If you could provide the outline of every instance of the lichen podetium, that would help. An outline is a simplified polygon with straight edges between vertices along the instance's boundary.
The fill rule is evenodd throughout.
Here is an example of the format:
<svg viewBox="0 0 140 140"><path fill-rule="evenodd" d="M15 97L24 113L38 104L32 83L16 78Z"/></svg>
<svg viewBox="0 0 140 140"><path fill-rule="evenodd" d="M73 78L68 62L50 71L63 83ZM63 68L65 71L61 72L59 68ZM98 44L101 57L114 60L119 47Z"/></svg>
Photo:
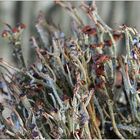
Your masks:
<svg viewBox="0 0 140 140"><path fill-rule="evenodd" d="M12 27L8 24L6 24L7 28L2 33L2 37L7 40L13 51L13 56L16 60L15 66L1 58L0 61L0 68L3 69L0 74L0 133L4 138L41 139L98 139L119 138L123 139L136 138L140 138L140 99L139 95L140 87L140 72L139 68L140 60L140 41L138 32L135 29L125 25L120 26L119 28L114 30L105 24L105 23L98 14L95 3L89 5L82 1L78 8L73 7L70 2L63 2L58 0L54 2L62 7L69 15L72 19L73 24L71 37L66 36L64 32L58 28L46 22L45 16L44 12L40 12L35 25L36 30L42 41L38 41L36 36L31 36L31 45L36 57L32 64L25 64L21 41L22 37L22 33L27 25L22 24ZM79 13L79 7L80 7L90 21L89 25L85 24ZM125 54L118 54L118 47L125 48ZM118 42L124 40L125 43L121 46L118 46ZM50 44L47 42L46 33L50 38Z"/></svg>

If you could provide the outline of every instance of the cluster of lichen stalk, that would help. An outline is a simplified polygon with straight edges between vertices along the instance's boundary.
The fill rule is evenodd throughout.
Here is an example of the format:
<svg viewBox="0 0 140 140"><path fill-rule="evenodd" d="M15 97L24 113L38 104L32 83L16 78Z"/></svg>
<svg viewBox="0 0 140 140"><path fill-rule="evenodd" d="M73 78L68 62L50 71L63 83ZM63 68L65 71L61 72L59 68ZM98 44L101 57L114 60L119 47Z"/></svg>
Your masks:
<svg viewBox="0 0 140 140"><path fill-rule="evenodd" d="M136 30L125 25L120 26L116 31L107 26L98 15L95 3L90 6L84 3L81 3L80 7L90 19L92 24L90 25L85 25L78 13L78 10L65 2L56 1L56 3L63 7L69 14L75 23L71 37L67 38L64 33L46 22L44 14L40 13L37 22L35 26L40 37L38 41L35 36L31 36L31 45L36 55L35 62L31 65L25 64L24 57L22 53L21 34L25 26L18 25L18 26L12 29L9 25L7 25L9 29L4 31L2 36L10 41L10 46L12 46L14 55L17 61L17 67L13 66L4 60L0 59L0 67L5 70L1 75L1 81L0 85L2 98L0 105L1 108L0 133L3 133L11 138L51 138L60 139L58 138L76 139L109 138L109 133L113 133L115 138L140 138L140 128L139 130L140 115L139 111L140 105L140 101L138 89L138 85L140 81L139 68L139 36ZM117 52L118 42L122 40L125 42L121 47L125 48L126 53L122 55L118 55ZM46 32L50 33L50 44L46 45L45 43L47 39ZM123 97L126 102L120 102L117 96Z"/></svg>

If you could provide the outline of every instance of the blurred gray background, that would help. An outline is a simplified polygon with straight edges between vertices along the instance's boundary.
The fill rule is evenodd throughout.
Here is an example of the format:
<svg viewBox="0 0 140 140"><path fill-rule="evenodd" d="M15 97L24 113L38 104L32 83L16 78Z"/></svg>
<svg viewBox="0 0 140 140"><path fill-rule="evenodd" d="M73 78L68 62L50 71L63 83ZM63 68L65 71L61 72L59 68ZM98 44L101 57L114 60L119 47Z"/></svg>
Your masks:
<svg viewBox="0 0 140 140"><path fill-rule="evenodd" d="M34 35L35 29L34 25L35 25L36 18L40 10L44 11L46 13L46 17L48 21L55 21L55 25L60 25L61 29L66 33L69 33L70 28L69 23L70 25L70 18L67 12L66 12L59 6L54 5L54 1L0 1L0 33L2 33L2 30L6 27L1 23L5 22L13 26L15 26L16 23L21 22L27 25L27 27L23 35L23 51L26 62L30 61L31 56L30 53L31 48L30 50L29 40L30 36ZM98 12L103 20L110 26L116 29L119 25L126 24L130 26L136 27L137 30L140 31L140 16L139 12L140 6L140 2L138 1L97 1L96 3L98 10ZM2 57L8 61L12 62L11 59L11 49L6 41L0 37L0 58L3 58ZM76 7L81 3L77 1L73 1L72 4ZM87 23L89 22L86 16L82 15L82 19Z"/></svg>

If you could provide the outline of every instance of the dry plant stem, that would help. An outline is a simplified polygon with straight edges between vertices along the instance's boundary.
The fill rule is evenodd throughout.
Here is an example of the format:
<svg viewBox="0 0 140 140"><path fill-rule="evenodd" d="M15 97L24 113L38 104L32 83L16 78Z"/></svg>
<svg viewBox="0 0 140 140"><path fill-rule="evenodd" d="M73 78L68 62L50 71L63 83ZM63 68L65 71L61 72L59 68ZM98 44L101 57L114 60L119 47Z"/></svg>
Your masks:
<svg viewBox="0 0 140 140"><path fill-rule="evenodd" d="M56 81L56 77L54 73L54 72L46 62L44 57L43 57L39 51L39 49L36 49L36 51L39 57L43 62L48 69L49 69L53 76L54 81ZM64 75L66 77L67 81L71 83L71 81L69 81L67 74L66 74L62 63L60 59L60 57L57 57L60 55L55 55L55 51L53 54L53 55L56 59L61 68ZM35 40L34 39L34 41L35 41ZM37 43L36 42L36 44L37 44ZM56 45L56 44L55 43L55 45ZM57 51L57 50L56 49L56 51Z"/></svg>
<svg viewBox="0 0 140 140"><path fill-rule="evenodd" d="M90 132L89 126L87 122L86 122L84 126L85 132L87 133L88 137L88 139L92 139Z"/></svg>
<svg viewBox="0 0 140 140"><path fill-rule="evenodd" d="M54 81L56 81L56 77L53 71L50 66L46 63L45 59L41 54L38 47L37 49L36 47L36 51L38 55L38 56L45 66L49 69L53 76Z"/></svg>
<svg viewBox="0 0 140 140"><path fill-rule="evenodd" d="M92 106L93 103L91 101L90 103L87 107L88 112L91 119L92 128L91 132L94 134L95 133L97 137L101 139L102 138L100 132L100 131L96 123L96 116L94 108ZM94 128L95 126L95 132L94 130L93 126Z"/></svg>
<svg viewBox="0 0 140 140"><path fill-rule="evenodd" d="M99 16L97 13L96 9L94 12L95 12L95 17L93 17L97 19L95 20L101 21L97 24L101 26L98 27L102 30L101 42L103 39L103 35L106 31L107 32L112 42L112 50L114 55L113 56L115 59L117 55L116 44L116 43L113 37L111 31L113 30L108 26L107 26ZM116 77L116 73L114 70L114 77ZM115 61L115 65L116 67L116 63Z"/></svg>
<svg viewBox="0 0 140 140"><path fill-rule="evenodd" d="M91 100L93 95L93 91L91 90L89 93L89 94L85 103L84 102L85 106L86 107L87 107Z"/></svg>
<svg viewBox="0 0 140 140"><path fill-rule="evenodd" d="M47 48L47 50L49 50L47 45L48 45L48 35L47 32L44 32L44 29L43 30L42 23L40 24L40 23L37 24L37 23L35 27L36 27L37 31L39 34L43 42L43 44L44 44L45 48ZM45 22L44 20L43 22ZM45 19L44 19L45 20ZM44 23L43 24L44 24Z"/></svg>
<svg viewBox="0 0 140 140"><path fill-rule="evenodd" d="M48 102L46 95L46 93L44 89L40 90L42 91L45 102L45 103L50 105Z"/></svg>
<svg viewBox="0 0 140 140"><path fill-rule="evenodd" d="M103 110L103 111L107 118L110 119L111 119L109 115L106 111L104 107Z"/></svg>
<svg viewBox="0 0 140 140"><path fill-rule="evenodd" d="M113 129L117 136L122 139L125 139L121 134L118 129L116 125L115 119L114 116L113 108L113 104L111 100L108 100L107 103L109 110L111 118L112 126L113 124Z"/></svg>
<svg viewBox="0 0 140 140"><path fill-rule="evenodd" d="M112 30L101 18L98 14L97 9L93 12L95 12L95 16L96 18L104 28L105 30L106 31L111 32ZM96 7L96 6L95 5L95 7Z"/></svg>
<svg viewBox="0 0 140 140"><path fill-rule="evenodd" d="M88 84L90 85L91 82L89 77L88 74L88 70L86 61L84 55L82 58L82 62L86 75Z"/></svg>
<svg viewBox="0 0 140 140"><path fill-rule="evenodd" d="M84 68L79 59L75 56L73 56L73 58L76 62L77 60L77 64L78 63L81 70L82 73L83 71L83 75L86 82L87 84L87 75Z"/></svg>
<svg viewBox="0 0 140 140"><path fill-rule="evenodd" d="M17 135L12 132L8 130L6 130L5 133L15 138L18 138L15 136ZM18 139L21 139L19 136Z"/></svg>
<svg viewBox="0 0 140 140"><path fill-rule="evenodd" d="M48 80L48 82L51 78L55 84L56 89L61 93L62 93L61 89L59 88L55 82L57 81L55 81L56 77L55 79L56 75L53 80L48 74L44 74L43 72L39 72L34 66L32 66L33 70L41 77L45 80ZM36 82L41 84L45 86L46 87L48 87L46 83L42 82L42 80L40 80L36 79L28 74L26 75L30 76L30 78L35 80Z"/></svg>
<svg viewBox="0 0 140 140"><path fill-rule="evenodd" d="M48 85L41 80L39 80L35 78L28 72L24 72L24 71L19 69L12 66L8 63L4 61L2 63L5 68L7 68L7 67L15 71L28 76L35 82L36 82L46 87L48 87Z"/></svg>
<svg viewBox="0 0 140 140"><path fill-rule="evenodd" d="M123 121L126 123L130 122L124 117L124 115L120 112L118 112L118 113Z"/></svg>
<svg viewBox="0 0 140 140"><path fill-rule="evenodd" d="M43 64L46 63L45 59L40 52L40 49L36 41L35 37L30 38L32 39L33 45L35 48L35 50L39 58L43 63ZM47 63L46 65L48 66ZM47 51L46 50L46 52L47 52ZM48 51L48 53L49 53L49 52Z"/></svg>
<svg viewBox="0 0 140 140"><path fill-rule="evenodd" d="M94 21L92 22L97 25L98 24L97 19L93 17L93 14L89 6L87 5L83 2L82 1L81 8L87 13L88 17L92 20L90 21Z"/></svg>
<svg viewBox="0 0 140 140"><path fill-rule="evenodd" d="M70 7L69 7L65 4L63 3L65 2L58 1L57 4L58 4L62 7L66 9L71 17L79 24L77 25L83 25L83 23L81 19L75 9L73 9ZM71 6L71 5L70 4L70 6Z"/></svg>
<svg viewBox="0 0 140 140"><path fill-rule="evenodd" d="M68 73L69 80L72 87L74 86L71 75L69 68L70 67L66 64L67 69Z"/></svg>
<svg viewBox="0 0 140 140"><path fill-rule="evenodd" d="M125 67L122 61L120 61L120 62L122 69L123 77L125 89L127 94L130 106L131 110L131 113L133 114L132 111L133 112L131 107L132 105L131 106L132 102L131 104L130 93L130 81L128 81L129 79L128 75L129 77L128 72L126 72L124 67ZM128 67L128 66L127 65L127 67ZM133 115L132 115L132 116L133 116Z"/></svg>
<svg viewBox="0 0 140 140"><path fill-rule="evenodd" d="M66 116L68 121L68 128L71 133L73 130L72 122L73 122L72 116L71 111L72 113L72 109L70 109L66 112Z"/></svg>
<svg viewBox="0 0 140 140"><path fill-rule="evenodd" d="M54 86L54 83L51 78L49 81L52 88L55 96L61 108L64 108L63 103L59 96L58 95L58 94Z"/></svg>
<svg viewBox="0 0 140 140"><path fill-rule="evenodd" d="M129 33L127 29L125 29L125 35L126 45L126 49L128 57L129 58L131 58L131 54L129 53L131 53L130 49L129 40Z"/></svg>
<svg viewBox="0 0 140 140"><path fill-rule="evenodd" d="M0 61L0 65L1 65L6 68L4 69L7 69L7 67L11 69L12 70L19 72L20 72L20 69L16 68L13 66L12 66L7 62L3 60Z"/></svg>
<svg viewBox="0 0 140 140"><path fill-rule="evenodd" d="M99 112L101 120L102 126L102 131L101 131L103 135L104 133L105 129L104 131L105 124L105 120L103 112L101 107L98 101L98 100L94 94L94 103L96 106Z"/></svg>
<svg viewBox="0 0 140 140"><path fill-rule="evenodd" d="M44 135L45 138L47 139L51 139L51 138L48 133L47 133L45 128L43 124L41 124L41 128L40 131L42 131Z"/></svg>
<svg viewBox="0 0 140 140"><path fill-rule="evenodd" d="M113 109L113 102L110 98L108 93L106 87L104 87L105 92L108 98L107 100L107 104L109 111L109 113L110 115L113 128L113 129L115 133L119 138L124 139L124 138L119 131L116 125L114 114Z"/></svg>
<svg viewBox="0 0 140 140"><path fill-rule="evenodd" d="M52 93L49 93L49 95L50 95L53 102L54 107L57 108L57 104L55 99Z"/></svg>
<svg viewBox="0 0 140 140"><path fill-rule="evenodd" d="M92 138L90 132L88 124L88 123L87 121L84 125L84 128L88 136L88 139L91 139ZM89 114L84 103L82 103L83 109L87 115L89 119Z"/></svg>
<svg viewBox="0 0 140 140"><path fill-rule="evenodd" d="M103 137L101 136L101 132L98 125L97 126L96 117L95 107L94 103L91 102L94 101L94 95L92 95L91 100L89 104L91 105L92 110L95 117L93 118L95 119L94 122L95 128L97 132L99 138Z"/></svg>
<svg viewBox="0 0 140 140"><path fill-rule="evenodd" d="M131 96L135 96L136 95L130 95L133 94L137 94L135 93L131 93L132 85L130 84L129 75L127 69L126 72L122 61L121 59L120 62L122 69L124 83L125 89L127 94L130 107L132 118L134 122L136 118L137 121L139 121L139 117L137 113L137 109L136 108L135 103L132 98ZM128 68L128 65L125 66ZM135 98L137 97L133 97Z"/></svg>
<svg viewBox="0 0 140 140"><path fill-rule="evenodd" d="M66 65L68 72L68 73L67 75L65 71L62 63L60 57L56 57L58 56L54 54L52 55L57 59L58 63L60 66L64 75L66 78L66 79L70 84L71 86L72 84L72 88L74 86L72 81L71 74L69 68L67 64ZM66 54L65 55L63 48L62 50L63 46L61 44L59 40L57 40L58 46L58 48L66 59L69 61L69 60ZM60 55L59 54L59 56L60 56Z"/></svg>
<svg viewBox="0 0 140 140"><path fill-rule="evenodd" d="M4 66L0 63L0 66L6 70L8 74L8 75L12 77L12 74L9 69Z"/></svg>
<svg viewBox="0 0 140 140"><path fill-rule="evenodd" d="M25 133L27 133L27 130L24 126L23 121L20 116L18 112L14 109L15 114L17 115L21 126Z"/></svg>
<svg viewBox="0 0 140 140"><path fill-rule="evenodd" d="M78 12L76 8L72 10L74 11L73 12L75 16L79 21L80 25L84 26L84 24L81 18L78 14Z"/></svg>
<svg viewBox="0 0 140 140"><path fill-rule="evenodd" d="M110 31L108 31L108 33L112 42L112 44L114 55L113 57L116 58L117 56L116 43ZM116 64L115 63L115 65L116 65Z"/></svg>
<svg viewBox="0 0 140 140"><path fill-rule="evenodd" d="M39 134L39 138L42 139L44 138L41 133L38 126L37 127L36 121L37 123L35 116L33 112L32 113L33 115L32 120L34 124L35 122L36 128Z"/></svg>
<svg viewBox="0 0 140 140"><path fill-rule="evenodd" d="M87 107L87 110L90 117L91 122L90 125L91 125L90 128L89 128L91 133L92 139L95 138L95 134L98 139L98 135L97 132L94 127L94 122L93 117L94 119L94 114L91 113L93 113L91 108L90 103Z"/></svg>
<svg viewBox="0 0 140 140"><path fill-rule="evenodd" d="M54 56L56 59L58 63L59 66L60 66L61 69L64 76L65 76L68 82L70 83L68 77L64 69L63 64L62 64L60 57ZM53 73L54 73L54 72ZM55 76L56 77L56 76ZM56 79L56 78L55 78Z"/></svg>
<svg viewBox="0 0 140 140"><path fill-rule="evenodd" d="M18 65L20 68L25 67L26 67L24 59L22 52L21 44L19 43L15 45L14 48L15 57L16 57L18 61ZM18 53L17 51L18 49Z"/></svg>
<svg viewBox="0 0 140 140"><path fill-rule="evenodd" d="M134 127L130 125L131 126L127 125L118 124L117 127L120 129L127 131L133 135L134 137L135 134L140 132L140 128Z"/></svg>

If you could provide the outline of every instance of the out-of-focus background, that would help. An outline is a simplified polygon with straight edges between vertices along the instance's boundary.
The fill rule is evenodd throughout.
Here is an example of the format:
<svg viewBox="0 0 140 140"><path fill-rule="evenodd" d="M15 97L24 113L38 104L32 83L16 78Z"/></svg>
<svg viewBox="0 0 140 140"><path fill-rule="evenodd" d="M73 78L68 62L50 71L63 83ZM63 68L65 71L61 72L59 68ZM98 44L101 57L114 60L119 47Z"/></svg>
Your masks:
<svg viewBox="0 0 140 140"><path fill-rule="evenodd" d="M30 49L29 40L30 36L34 35L35 29L34 24L35 26L36 18L40 10L44 11L45 12L47 21L49 22L53 21L56 25L56 26L60 26L62 30L66 33L68 33L70 29L70 18L67 12L66 12L59 6L55 5L53 1L0 1L0 33L2 33L2 30L6 27L1 23L5 22L13 26L17 23L21 22L26 24L27 25L27 29L25 31L23 35L23 47L24 57L26 58L26 62L30 60L31 56L30 53ZM114 28L117 28L118 26L123 24L123 23L131 26L136 27L137 30L140 31L140 16L139 12L140 6L140 2L138 1L97 1L96 3L98 10L98 12L103 20L110 26ZM9 61L11 61L11 49L6 41L0 37L0 58L4 57L3 58ZM73 1L72 3L76 8L80 3L80 1ZM82 19L87 23L89 22L87 17L82 14Z"/></svg>

